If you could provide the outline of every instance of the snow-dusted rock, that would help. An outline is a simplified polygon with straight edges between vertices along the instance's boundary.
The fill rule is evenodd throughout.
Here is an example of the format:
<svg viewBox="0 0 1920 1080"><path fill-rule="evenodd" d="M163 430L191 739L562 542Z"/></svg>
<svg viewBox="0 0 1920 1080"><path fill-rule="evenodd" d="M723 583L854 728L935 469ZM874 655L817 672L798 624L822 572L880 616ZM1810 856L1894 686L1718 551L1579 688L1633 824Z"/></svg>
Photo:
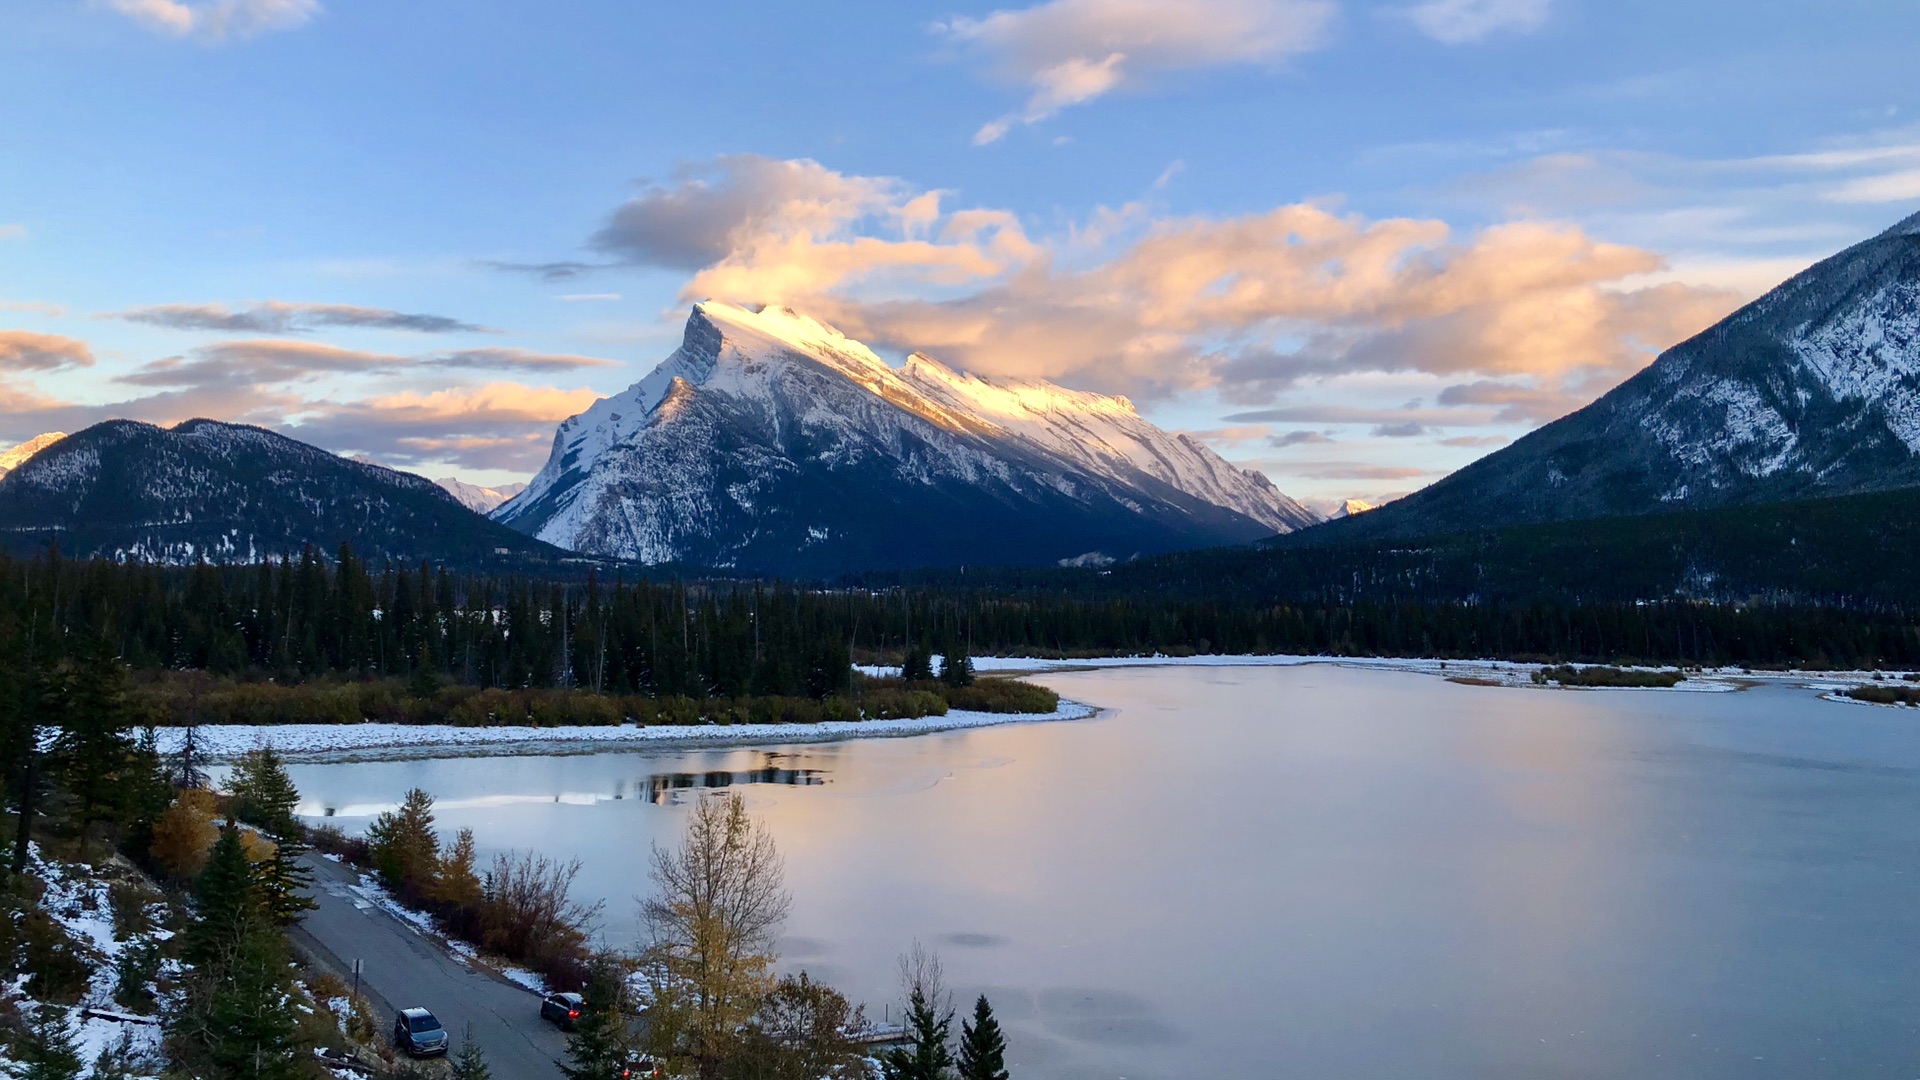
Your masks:
<svg viewBox="0 0 1920 1080"><path fill-rule="evenodd" d="M1888 490L1920 485L1920 213L1888 230L1811 267L1697 336L1665 352L1652 365L1597 401L1416 493L1325 534L1330 537L1409 535L1512 524Z"/></svg>
<svg viewBox="0 0 1920 1080"><path fill-rule="evenodd" d="M755 311L709 301L694 307L681 347L640 382L559 425L550 459L525 491L493 512L495 519L557 545L593 554L771 572L816 574L915 565L1054 562L1097 550L1123 558L1135 554L1250 540L1312 524L1317 518L1258 474L1237 469L1190 437L1170 435L1141 418L1127 399L1069 390L1041 381L981 380L918 353L896 370L864 345L804 315L776 307Z"/></svg>
<svg viewBox="0 0 1920 1080"><path fill-rule="evenodd" d="M451 495L464 506L477 513L486 514L525 489L527 485L523 482L494 486L484 486L468 483L451 476L436 478L433 482Z"/></svg>

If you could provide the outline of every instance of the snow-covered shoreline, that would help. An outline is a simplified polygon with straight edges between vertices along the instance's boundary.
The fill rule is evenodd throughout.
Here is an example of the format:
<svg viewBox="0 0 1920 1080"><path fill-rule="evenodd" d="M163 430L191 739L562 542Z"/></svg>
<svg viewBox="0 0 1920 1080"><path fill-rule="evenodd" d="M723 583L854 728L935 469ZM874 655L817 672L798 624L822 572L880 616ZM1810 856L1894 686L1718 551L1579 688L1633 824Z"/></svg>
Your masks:
<svg viewBox="0 0 1920 1080"><path fill-rule="evenodd" d="M862 738L902 737L1000 725L1088 719L1101 711L1094 706L1062 697L1059 708L1047 714L998 714L963 711L913 719L807 724L557 727L410 725L378 723L330 725L208 725L196 729L196 747L211 763L228 761L267 742L292 761L337 762L472 756L558 755L646 749L676 750L844 741ZM1138 656L1059 660L1013 657L974 657L971 662L979 673L1040 675L1141 667L1288 667L1318 664L1427 675L1482 685L1543 690L1531 680L1539 665L1509 661L1334 657L1303 655L1203 655L1182 657ZM1686 680L1670 688L1564 688L1578 692L1733 692L1755 684L1787 684L1828 691L1899 679L1905 672L1768 671L1721 668L1688 673ZM158 731L158 747L163 754L177 752L184 740L184 729L166 728ZM862 667L870 675L898 674L898 668ZM1853 701L1829 692L1824 700Z"/></svg>
<svg viewBox="0 0 1920 1080"><path fill-rule="evenodd" d="M1062 699L1059 708L1047 714L1001 714L953 710L944 715L900 720L843 721L800 724L562 726L558 727L414 725L384 723L256 725L206 725L195 729L196 750L210 762L227 762L260 745L270 744L289 761L334 762L481 756L558 755L655 748L669 750L840 741L858 738L900 737L1009 724L1081 720L1097 714L1097 708ZM157 747L163 755L178 752L184 741L185 729L164 727L157 732Z"/></svg>

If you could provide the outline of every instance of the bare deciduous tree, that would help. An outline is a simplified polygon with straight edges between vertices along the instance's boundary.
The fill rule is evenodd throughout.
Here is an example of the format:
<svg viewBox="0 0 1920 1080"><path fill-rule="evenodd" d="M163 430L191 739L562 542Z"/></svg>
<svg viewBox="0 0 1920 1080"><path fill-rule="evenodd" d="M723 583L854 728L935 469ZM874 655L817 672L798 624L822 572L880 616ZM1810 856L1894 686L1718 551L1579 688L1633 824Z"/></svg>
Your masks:
<svg viewBox="0 0 1920 1080"><path fill-rule="evenodd" d="M653 849L651 874L656 893L642 903L642 915L651 940L645 963L655 985L654 1017L657 1036L674 1044L660 1048L685 1058L702 1080L718 1077L742 1031L773 987L774 941L790 907L781 859L770 834L748 815L743 801L737 794L701 800L694 808L681 843L676 850Z"/></svg>

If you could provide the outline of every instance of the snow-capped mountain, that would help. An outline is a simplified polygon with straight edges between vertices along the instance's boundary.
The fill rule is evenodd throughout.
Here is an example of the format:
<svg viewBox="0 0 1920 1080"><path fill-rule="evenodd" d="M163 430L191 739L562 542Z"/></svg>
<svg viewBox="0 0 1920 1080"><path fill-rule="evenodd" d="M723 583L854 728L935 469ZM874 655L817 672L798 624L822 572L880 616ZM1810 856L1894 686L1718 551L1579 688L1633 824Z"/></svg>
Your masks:
<svg viewBox="0 0 1920 1080"><path fill-rule="evenodd" d="M446 491L464 506L477 513L486 514L526 488L526 483L520 482L492 487L476 485L462 481L455 477L441 477L432 482Z"/></svg>
<svg viewBox="0 0 1920 1080"><path fill-rule="evenodd" d="M1356 499L1346 499L1332 513L1328 515L1327 520L1338 520L1354 516L1375 509L1375 505L1364 500Z"/></svg>
<svg viewBox="0 0 1920 1080"><path fill-rule="evenodd" d="M1531 522L1634 514L1895 489L1920 485L1920 213L1810 268L1698 335L1665 352L1653 364L1595 402L1415 493L1316 537L1410 536Z"/></svg>
<svg viewBox="0 0 1920 1080"><path fill-rule="evenodd" d="M0 452L0 477L12 471L41 450L66 437L64 432L49 432L40 435Z"/></svg>
<svg viewBox="0 0 1920 1080"><path fill-rule="evenodd" d="M465 565L559 563L568 555L472 513L425 478L351 460L263 429L194 419L168 429L124 419L93 426L51 444L0 479L0 547L33 554L56 542L63 554L170 562L243 561L297 553L309 542L331 557L343 541L368 560L413 564L422 560Z"/></svg>
<svg viewBox="0 0 1920 1080"><path fill-rule="evenodd" d="M1317 518L1256 473L1236 469L1191 437L1166 433L1141 418L1126 399L1074 391L1039 381L991 380L964 375L918 353L896 370L862 344L806 316L775 306L757 312L711 301L694 306L680 348L635 385L559 425L550 459L525 491L493 512L494 519L571 550L657 563L673 561L754 571L815 574L920 565L1049 563L1095 553L1113 557L1251 540L1313 524Z"/></svg>

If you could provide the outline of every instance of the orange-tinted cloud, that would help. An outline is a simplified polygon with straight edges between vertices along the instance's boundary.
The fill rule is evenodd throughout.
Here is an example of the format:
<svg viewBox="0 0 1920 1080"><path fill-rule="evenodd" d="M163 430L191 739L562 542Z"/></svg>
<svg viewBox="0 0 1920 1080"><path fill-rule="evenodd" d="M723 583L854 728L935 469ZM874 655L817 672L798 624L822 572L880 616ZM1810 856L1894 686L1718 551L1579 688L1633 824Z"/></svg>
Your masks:
<svg viewBox="0 0 1920 1080"><path fill-rule="evenodd" d="M1051 0L1027 9L997 11L983 18L956 17L935 25L934 30L952 42L984 54L998 77L1031 88L1024 107L985 124L973 137L976 144L994 143L1015 125L1040 122L1067 107L1092 101L1123 85L1136 84L1158 73L1247 64L1266 64L1322 46L1338 8L1329 0L1187 0L1179 5L1152 0Z"/></svg>
<svg viewBox="0 0 1920 1080"><path fill-rule="evenodd" d="M85 367L94 365L94 355L84 342L68 337L19 330L0 330L0 372L51 371L73 367Z"/></svg>

